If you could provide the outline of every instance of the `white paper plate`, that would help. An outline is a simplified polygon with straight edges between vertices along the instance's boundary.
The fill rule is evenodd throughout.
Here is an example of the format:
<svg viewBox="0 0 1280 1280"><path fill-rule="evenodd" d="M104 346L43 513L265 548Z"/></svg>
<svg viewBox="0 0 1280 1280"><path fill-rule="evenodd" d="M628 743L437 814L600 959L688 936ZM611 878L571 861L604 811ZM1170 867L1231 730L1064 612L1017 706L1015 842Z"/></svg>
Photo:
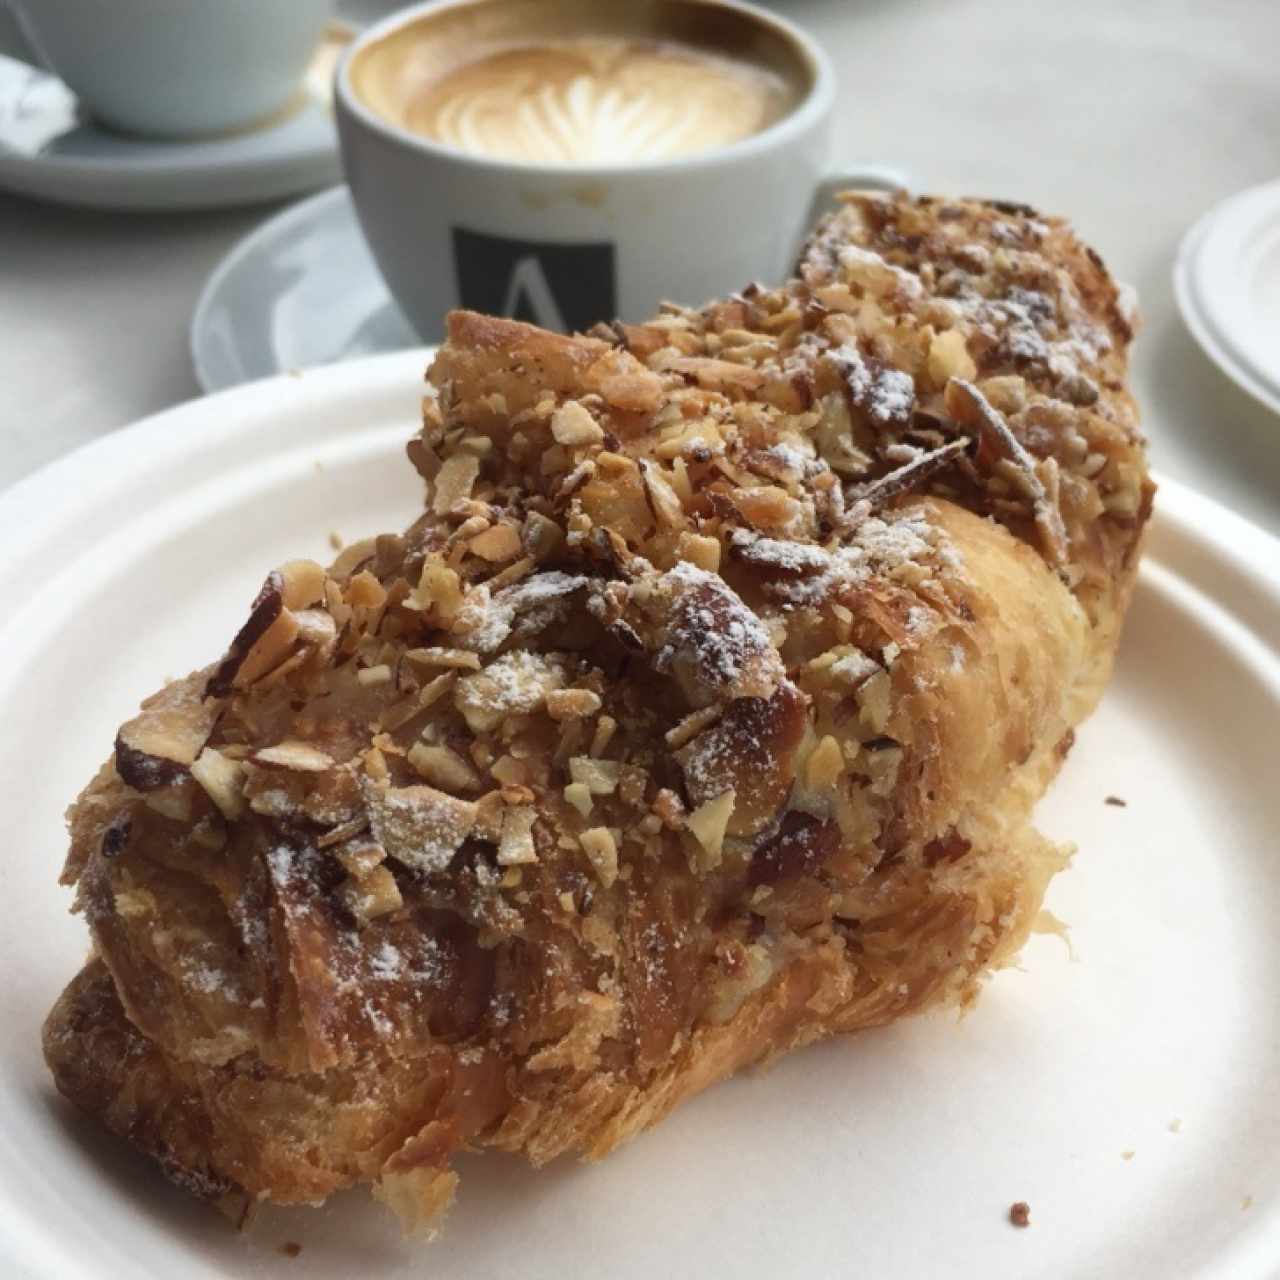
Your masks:
<svg viewBox="0 0 1280 1280"><path fill-rule="evenodd" d="M354 358L417 347L421 342L389 293L361 231L348 188L344 185L307 197L262 223L235 245L206 281L192 316L189 339L196 380L209 393L285 371L307 369Z"/></svg>
<svg viewBox="0 0 1280 1280"><path fill-rule="evenodd" d="M1188 231L1180 246L1174 270L1175 293L1183 317L1196 340L1227 376L1273 411L1280 413L1280 180L1236 194L1209 211Z"/></svg>
<svg viewBox="0 0 1280 1280"><path fill-rule="evenodd" d="M148 140L115 133L84 118L72 93L58 78L16 60L0 56L0 188L76 206L127 210L182 210L220 207L276 199L330 184L342 175L331 105L331 84L335 62L354 32L347 23L335 22L327 29L294 100L268 122L244 131L189 141Z"/></svg>
<svg viewBox="0 0 1280 1280"><path fill-rule="evenodd" d="M1019 968L996 976L970 1018L942 1014L802 1051L771 1070L719 1086L598 1167L561 1162L538 1173L502 1154L465 1158L459 1202L437 1244L408 1246L362 1191L319 1211L268 1211L243 1238L54 1096L39 1053L40 1020L85 953L85 930L55 882L64 849L61 811L109 750L116 726L158 682L215 655L238 624L267 567L292 555L324 555L330 529L350 538L402 525L421 498L401 446L414 427L424 355L399 354L249 386L182 407L106 438L25 481L0 499L2 769L8 788L0 1001L0 1251L9 1274L55 1277L397 1276L468 1277L988 1277L1274 1277L1280 1269L1280 891L1276 841L1280 820L1275 751L1280 717L1280 544L1207 500L1166 482L1114 684L1039 814L1044 831L1080 844L1074 866L1053 883L1048 905L1071 925L1075 960L1056 937L1033 938ZM1005 1217L1013 1200L1031 1203L1032 1227L1016 1231ZM304 1245L300 1262L276 1252L286 1240Z"/></svg>

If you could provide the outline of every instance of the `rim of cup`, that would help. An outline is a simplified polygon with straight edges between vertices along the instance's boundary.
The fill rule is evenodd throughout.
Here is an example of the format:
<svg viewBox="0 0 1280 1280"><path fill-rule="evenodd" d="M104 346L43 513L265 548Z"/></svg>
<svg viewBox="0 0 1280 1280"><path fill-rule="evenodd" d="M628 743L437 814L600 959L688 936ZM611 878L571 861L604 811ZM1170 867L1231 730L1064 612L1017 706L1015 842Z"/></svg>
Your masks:
<svg viewBox="0 0 1280 1280"><path fill-rule="evenodd" d="M547 164L497 157L444 144L396 125L368 107L354 90L349 75L354 60L365 49L401 29L448 10L498 2L494 0L429 0L397 11L363 31L344 51L335 76L335 100L338 107L369 129L406 148L463 165L489 169L497 168L580 181L584 174L604 173L611 176L648 175L711 167L732 163L801 135L828 113L835 101L836 79L830 60L813 38L792 22L744 0L686 0L733 11L781 36L796 51L811 80L807 91L794 108L764 129L729 144L662 160L593 162L579 165Z"/></svg>

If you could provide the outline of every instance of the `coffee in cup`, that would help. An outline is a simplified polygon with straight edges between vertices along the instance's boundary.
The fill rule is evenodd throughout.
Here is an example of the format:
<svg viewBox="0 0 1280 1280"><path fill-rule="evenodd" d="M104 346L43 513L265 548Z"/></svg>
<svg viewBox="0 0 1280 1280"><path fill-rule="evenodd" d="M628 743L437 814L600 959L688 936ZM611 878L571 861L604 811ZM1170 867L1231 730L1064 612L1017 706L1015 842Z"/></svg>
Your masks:
<svg viewBox="0 0 1280 1280"><path fill-rule="evenodd" d="M393 295L425 341L439 339L446 310L460 307L523 319L558 330L582 330L603 319L647 319L666 297L694 304L759 279L785 278L803 234L830 186L898 186L884 171L829 175L825 164L835 80L826 56L808 36L781 17L735 0L435 0L394 15L362 34L339 65L335 99L344 166L364 234Z"/></svg>
<svg viewBox="0 0 1280 1280"><path fill-rule="evenodd" d="M787 114L801 98L802 85L769 66L664 39L657 32L635 35L591 34L541 40L535 36L503 47L474 49L472 59L452 69L437 69L430 58L415 56L420 35L411 28L368 53L353 69L353 83L364 101L389 122L418 135L459 150L504 160L555 165L617 164L667 160L732 144L766 129Z"/></svg>

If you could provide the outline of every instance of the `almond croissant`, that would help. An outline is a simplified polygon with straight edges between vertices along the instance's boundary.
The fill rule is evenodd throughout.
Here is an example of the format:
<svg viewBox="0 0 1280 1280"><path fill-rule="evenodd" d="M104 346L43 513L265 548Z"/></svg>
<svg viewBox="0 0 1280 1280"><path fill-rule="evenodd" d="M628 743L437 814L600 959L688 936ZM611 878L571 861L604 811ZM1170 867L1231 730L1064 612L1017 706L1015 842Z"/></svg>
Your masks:
<svg viewBox="0 0 1280 1280"><path fill-rule="evenodd" d="M1132 317L1101 263L1062 223L1016 205L857 197L817 229L790 284L571 338L469 313L453 314L409 456L428 484L425 512L409 529L350 546L329 569L297 561L272 572L224 657L149 699L71 811L65 875L93 932L94 955L48 1015L44 1049L61 1092L158 1160L170 1176L239 1217L255 1199L304 1203L365 1181L411 1225L432 1223L453 1196L452 1154L464 1147L500 1147L541 1163L569 1151L600 1157L715 1080L813 1040L975 997L982 974L1015 955L1064 856L1028 819L1107 680L1153 494L1124 374Z"/></svg>

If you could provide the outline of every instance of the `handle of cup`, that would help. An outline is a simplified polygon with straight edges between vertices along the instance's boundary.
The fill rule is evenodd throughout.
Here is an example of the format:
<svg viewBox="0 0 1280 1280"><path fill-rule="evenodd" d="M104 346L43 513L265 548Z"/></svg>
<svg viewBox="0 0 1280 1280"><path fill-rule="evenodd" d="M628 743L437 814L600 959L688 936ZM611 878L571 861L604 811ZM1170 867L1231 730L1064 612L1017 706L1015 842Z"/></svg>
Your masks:
<svg viewBox="0 0 1280 1280"><path fill-rule="evenodd" d="M835 208L839 193L852 190L873 191L893 191L910 186L910 178L904 171L890 166L871 165L832 174L820 182L816 188L810 209L808 224L813 226L820 217Z"/></svg>
<svg viewBox="0 0 1280 1280"><path fill-rule="evenodd" d="M6 0L0 0L0 56L6 56L42 69L48 65L35 48L23 28L20 16L15 7Z"/></svg>

